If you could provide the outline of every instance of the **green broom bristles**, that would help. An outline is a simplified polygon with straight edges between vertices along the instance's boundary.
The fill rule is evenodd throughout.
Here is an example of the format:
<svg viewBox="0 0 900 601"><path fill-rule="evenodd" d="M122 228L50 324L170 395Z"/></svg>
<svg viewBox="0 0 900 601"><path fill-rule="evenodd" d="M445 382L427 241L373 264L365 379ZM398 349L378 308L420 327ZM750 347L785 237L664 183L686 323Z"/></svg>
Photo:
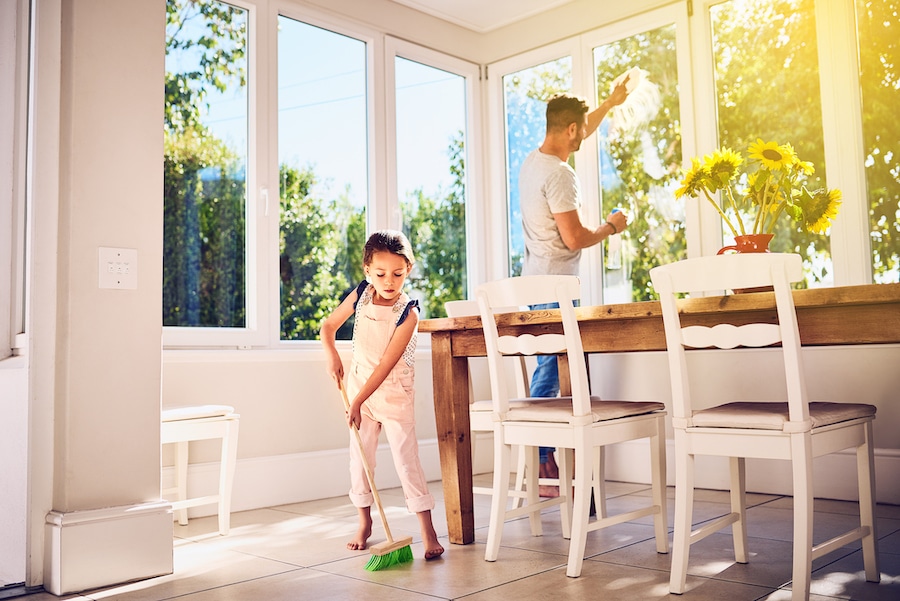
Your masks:
<svg viewBox="0 0 900 601"><path fill-rule="evenodd" d="M401 548L394 550L382 555L373 554L364 568L369 571L377 571L387 568L391 566L413 561L413 554L410 546L408 545Z"/></svg>

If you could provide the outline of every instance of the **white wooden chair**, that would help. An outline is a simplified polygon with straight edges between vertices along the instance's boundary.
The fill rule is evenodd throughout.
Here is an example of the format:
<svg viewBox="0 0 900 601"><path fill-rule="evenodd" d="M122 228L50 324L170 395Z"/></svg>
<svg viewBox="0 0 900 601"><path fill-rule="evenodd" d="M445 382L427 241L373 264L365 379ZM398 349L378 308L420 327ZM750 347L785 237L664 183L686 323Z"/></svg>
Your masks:
<svg viewBox="0 0 900 601"><path fill-rule="evenodd" d="M570 539L567 576L578 577L581 573L587 532L653 514L658 553L668 553L666 501L664 404L657 402L604 401L590 395L582 342L573 304L580 295L579 279L574 276L525 276L482 284L476 291L485 336L492 394L494 433L494 492L485 555L486 561L495 561L498 557L504 521L513 517L529 515L533 535L541 535L540 511L552 505L560 504L563 536ZM593 466L597 447L640 438L650 438L652 475L652 500L647 507L612 516L602 516L592 521L589 516ZM539 501L535 487L528 487L525 506L506 511L503 503L504 475L509 472L510 445L557 447L560 451L560 498ZM507 384L505 355L564 354L567 360L560 362L560 370L568 369L572 395L537 403L517 406ZM503 308L555 302L560 304L563 334L547 333L543 328L498 330L495 314Z"/></svg>
<svg viewBox="0 0 900 601"><path fill-rule="evenodd" d="M747 457L789 460L792 466L794 504L792 600L808 599L813 560L853 541L861 539L867 581L880 581L874 521L874 461L872 437L875 406L862 404L808 402L803 369L800 340L790 283L802 279L801 257L793 254L758 253L700 257L654 268L650 272L653 284L660 296L666 336L672 392L676 463L675 519L670 592L681 595L685 590L690 545L731 524L736 562L748 562L747 541L745 463ZM783 357L787 402L749 402L742 399L742 391L722 389L716 396L725 404L700 408L691 394L691 381L703 376L691 373L685 348L715 348L724 353L739 347L764 347L778 344ZM856 449L859 493L860 527L813 547L813 458L847 448ZM774 286L778 323L770 323L762 315L760 322L738 326L711 322L706 325L682 326L676 298L679 294L752 288ZM732 513L692 531L692 512L694 481L694 459L697 454L730 457ZM781 377L776 373L764 377Z"/></svg>
<svg viewBox="0 0 900 601"><path fill-rule="evenodd" d="M231 498L236 464L240 414L235 413L233 407L225 405L201 405L164 408L161 412L161 444L175 444L175 486L161 491L162 497L171 501L172 507L180 525L188 525L188 508L214 504L218 505L218 527L220 535L227 535L230 528ZM193 497L187 497L187 478L189 442L209 439L221 439L221 451L218 490L216 494Z"/></svg>

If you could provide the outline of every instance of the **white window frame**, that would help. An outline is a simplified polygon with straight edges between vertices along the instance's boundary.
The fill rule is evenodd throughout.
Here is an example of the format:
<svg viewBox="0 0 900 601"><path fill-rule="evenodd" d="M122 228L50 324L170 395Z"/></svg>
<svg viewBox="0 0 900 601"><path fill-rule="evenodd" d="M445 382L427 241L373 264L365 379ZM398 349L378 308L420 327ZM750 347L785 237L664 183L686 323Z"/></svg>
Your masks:
<svg viewBox="0 0 900 601"><path fill-rule="evenodd" d="M593 48L672 23L676 24L683 154L688 162L695 151L695 115L692 96L688 14L686 4L674 4L640 14L565 40L511 57L489 65L488 108L490 151L490 173L501 174L490 181L490 197L507 199L506 172L504 94L502 82L504 76L537 65L568 56L572 57L572 93L587 98L592 111L599 103L594 77ZM582 215L585 223L601 224L597 140L591 137L575 154L576 170L582 183ZM602 244L583 250L580 273L584 293L583 304L602 304ZM491 278L507 278L509 257L507 223L507 202L497 203L492 207L491 220L496 226L491 230L507 232L506 238L491 240L492 255L496 258L491 265ZM699 215L689 203L686 215L686 232L689 250L700 246L698 229L690 224L696 223ZM605 98L607 91L599 91L599 96Z"/></svg>
<svg viewBox="0 0 900 601"><path fill-rule="evenodd" d="M267 316L268 312L266 254L261 251L267 238L265 226L267 219L266 213L272 214L271 185L259 167L267 162L265 136L267 124L266 113L258 108L267 105L268 72L266 57L267 35L261 24L265 22L265 1L255 2L244 0L221 0L248 11L247 39L247 85L248 111L245 232L246 256L245 280L246 324L244 328L231 328L168 326L163 328L163 347L228 347L246 348L265 345ZM266 203L266 190L269 197Z"/></svg>
<svg viewBox="0 0 900 601"><path fill-rule="evenodd" d="M278 125L277 32L278 18L281 16L358 40L366 45L366 91L367 189L366 220L368 231L372 231L387 220L386 203L375 200L387 198L387 191L384 174L387 170L385 152L385 120L377 117L384 114L384 67L378 57L383 55L383 36L373 30L288 1L271 3L269 28L269 65L271 70L269 112L274 117L269 120L269 159L266 164L269 171L269 181L274 182L269 188L270 205L274 207L269 213L271 217L267 225L268 242L264 253L267 257L269 308L267 347L272 348L287 348L321 350L321 342L317 340L281 340L280 283L278 242L280 238L279 199ZM338 349L348 345L350 341L337 341Z"/></svg>
<svg viewBox="0 0 900 601"><path fill-rule="evenodd" d="M487 65L487 119L489 126L487 131L488 141L488 197L496 200L490 205L486 220L490 225L489 231L493 234L488 239L492 259L488 265L487 281L509 277L509 259L508 200L507 177L505 97L502 79L507 75L566 57L572 57L572 93L580 94L584 88L580 81L576 81L583 72L578 63L581 54L577 36L529 51ZM575 156L576 165L581 166L588 160L582 157L589 144L584 144Z"/></svg>
<svg viewBox="0 0 900 601"><path fill-rule="evenodd" d="M319 341L286 341L280 339L280 287L278 242L280 234L278 186L277 25L280 16L292 19L356 39L366 44L366 86L368 183L366 212L368 230L402 226L396 191L396 138L394 76L394 56L400 56L460 75L466 79L467 122L466 126L467 258L468 287L487 278L483 258L487 252L489 225L478 217L484 212L482 159L481 94L478 65L392 37L325 12L313 9L288 0L224 0L248 11L248 88L249 112L247 174L247 267L246 272L247 328L164 327L163 342L165 348L273 348L320 349Z"/></svg>

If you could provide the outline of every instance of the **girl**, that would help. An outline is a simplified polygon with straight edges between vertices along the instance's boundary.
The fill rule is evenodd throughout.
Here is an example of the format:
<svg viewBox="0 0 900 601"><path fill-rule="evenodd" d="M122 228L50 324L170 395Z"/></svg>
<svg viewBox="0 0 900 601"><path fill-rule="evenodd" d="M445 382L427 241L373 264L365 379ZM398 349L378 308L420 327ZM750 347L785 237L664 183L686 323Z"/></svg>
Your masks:
<svg viewBox="0 0 900 601"><path fill-rule="evenodd" d="M336 382L344 379L343 366L335 345L336 330L354 313L353 354L346 389L351 400L347 421L350 428L357 425L369 464L374 469L379 433L384 428L402 486L408 509L418 515L426 559L438 558L443 552L432 523L431 514L435 501L429 492L419 458L414 416L414 360L418 315L418 301L412 301L401 289L413 266L414 258L410 243L400 231L384 230L370 235L364 250L364 269L366 278L323 322L320 335L327 353L327 371ZM357 444L350 444L351 502L358 508L359 530L346 547L352 550L364 550L372 531L371 507L373 499Z"/></svg>

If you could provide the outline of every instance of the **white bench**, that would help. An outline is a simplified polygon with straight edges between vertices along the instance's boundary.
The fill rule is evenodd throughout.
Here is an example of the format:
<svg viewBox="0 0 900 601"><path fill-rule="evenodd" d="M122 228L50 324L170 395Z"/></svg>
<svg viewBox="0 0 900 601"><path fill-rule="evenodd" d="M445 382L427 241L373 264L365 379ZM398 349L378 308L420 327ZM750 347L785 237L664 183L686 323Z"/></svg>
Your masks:
<svg viewBox="0 0 900 601"><path fill-rule="evenodd" d="M161 415L161 444L175 444L175 476L176 486L161 490L162 497L170 501L180 525L188 525L188 508L218 503L218 531L222 535L228 534L230 526L231 496L236 463L239 426L239 414L234 413L234 408L226 405L202 405L194 406L163 408ZM221 454L218 494L187 498L187 477L189 442L209 439L221 439ZM174 494L174 499L169 498Z"/></svg>

